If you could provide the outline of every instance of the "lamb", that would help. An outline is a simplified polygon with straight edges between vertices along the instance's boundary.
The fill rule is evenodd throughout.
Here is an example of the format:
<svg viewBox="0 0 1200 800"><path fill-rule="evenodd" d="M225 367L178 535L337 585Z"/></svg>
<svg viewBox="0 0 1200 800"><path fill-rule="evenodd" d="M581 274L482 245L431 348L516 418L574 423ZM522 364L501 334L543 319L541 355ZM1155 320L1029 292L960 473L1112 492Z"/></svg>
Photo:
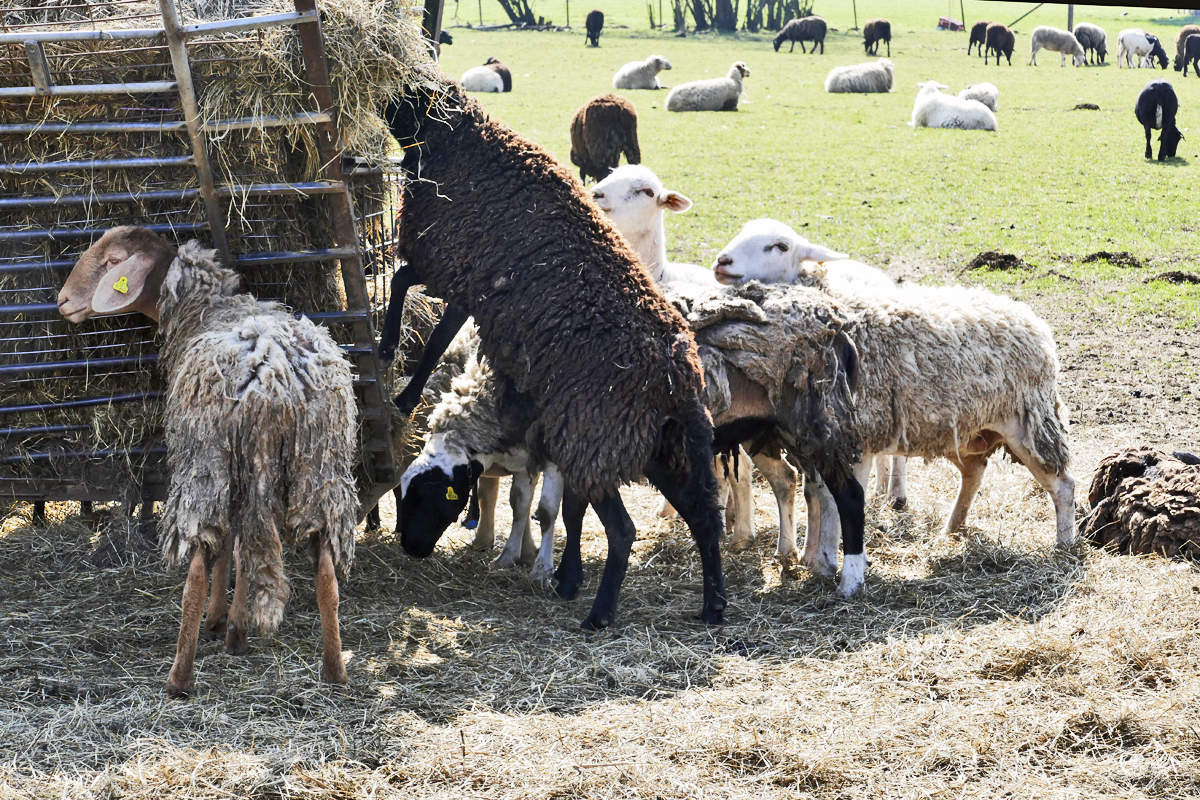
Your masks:
<svg viewBox="0 0 1200 800"><path fill-rule="evenodd" d="M863 28L865 52L870 55L877 55L879 41L887 42L887 54L890 59L891 26L889 20L882 18L867 20Z"/></svg>
<svg viewBox="0 0 1200 800"><path fill-rule="evenodd" d="M283 570L281 547L305 542L316 565L316 588L322 628L322 680L346 683L338 625L338 585L353 561L359 505L352 470L357 437L352 368L326 330L278 305L237 293L240 277L194 240L175 251L166 241L144 228L120 227L108 231L79 258L59 296L59 311L73 323L93 316L139 311L159 323L163 342L159 356L169 378L164 417L171 482L160 525L165 559L174 564L191 553L177 651L166 689L169 696L186 695L194 690L194 660L211 558L232 552L236 563L236 586L226 632L226 652L245 653L248 623L269 634L279 625L290 592ZM225 583L214 578L213 595L224 599Z"/></svg>
<svg viewBox="0 0 1200 800"><path fill-rule="evenodd" d="M1080 523L1080 533L1085 540L1096 546L1127 554L1158 554L1168 558L1181 557L1196 560L1200 555L1200 459L1189 453L1178 452L1170 454L1149 446L1140 446L1110 455L1100 462L1090 488L1088 500L1093 509Z"/></svg>
<svg viewBox="0 0 1200 800"><path fill-rule="evenodd" d="M632 103L625 98L612 93L606 93L590 99L576 111L570 126L571 149L570 154L571 163L579 167L581 180L586 182L589 177L603 181L618 165L623 152L629 164L637 165L641 161L637 132L637 113Z"/></svg>
<svg viewBox="0 0 1200 800"><path fill-rule="evenodd" d="M660 71L672 69L672 65L665 57L658 55L652 55L643 61L628 62L618 70L613 79L613 85L614 89L639 90L655 90L663 88L659 82L658 75Z"/></svg>
<svg viewBox="0 0 1200 800"><path fill-rule="evenodd" d="M1183 61L1183 76L1187 77L1187 66L1189 62L1192 64L1194 73L1200 76L1200 34L1191 34L1185 42L1182 53Z"/></svg>
<svg viewBox="0 0 1200 800"><path fill-rule="evenodd" d="M479 66L467 70L462 76L461 83L464 90L471 92L484 92L499 93L504 91L503 77L489 66Z"/></svg>
<svg viewBox="0 0 1200 800"><path fill-rule="evenodd" d="M981 103L994 113L998 110L998 88L993 84L985 82L970 85L959 92L958 97L963 100L975 100Z"/></svg>
<svg viewBox="0 0 1200 800"><path fill-rule="evenodd" d="M502 62L496 57L492 56L487 59L484 65L495 72L501 77L502 83L502 92L511 92L512 88L512 79L511 70Z"/></svg>
<svg viewBox="0 0 1200 800"><path fill-rule="evenodd" d="M972 47L977 45L977 56L983 56L986 37L986 30L993 23L986 21L977 21L971 28L967 54L970 55L970 51Z"/></svg>
<svg viewBox="0 0 1200 800"><path fill-rule="evenodd" d="M1184 50L1187 38L1193 34L1200 34L1200 25L1185 25L1176 34L1175 42L1176 54L1173 63L1175 71L1182 71L1184 62Z"/></svg>
<svg viewBox="0 0 1200 800"><path fill-rule="evenodd" d="M950 532L962 525L986 468L988 456L1003 444L1049 493L1056 509L1057 543L1068 546L1074 539L1074 480L1067 471L1066 411L1057 391L1058 362L1052 331L1025 305L985 291L958 287L911 287L884 294L831 286L819 266L802 276L802 281L828 292L857 316L853 335L860 354L860 379L857 397L858 425L863 438L863 457L855 468L860 483L865 481L873 455L887 453L950 459L963 474L959 495L942 531ZM718 256L739 282L783 279L795 270L804 241L782 222L760 221L745 235L739 234ZM836 544L827 525L810 526L804 562L826 574L836 568ZM820 542L813 541L817 530L821 531Z"/></svg>
<svg viewBox="0 0 1200 800"><path fill-rule="evenodd" d="M1071 54L1073 58L1073 66L1078 67L1083 66L1086 61L1086 52L1073 33L1050 26L1037 26L1030 37L1031 53L1030 65L1037 65L1036 58L1038 51L1043 49L1060 53L1060 66L1065 67L1066 54Z"/></svg>
<svg viewBox="0 0 1200 800"><path fill-rule="evenodd" d="M1000 23L990 23L987 27L985 34L985 48L984 52L985 66L988 62L989 53L994 53L997 66L999 65L999 59L1002 53L1006 58L1011 67L1011 56L1015 46L1015 31Z"/></svg>
<svg viewBox="0 0 1200 800"><path fill-rule="evenodd" d="M774 50L778 52L782 43L787 40L791 42L789 53L794 51L795 42L801 42L802 53L807 53L804 42L809 41L813 42L814 54L816 53L818 44L822 55L824 51L824 42L827 30L827 23L821 16L814 15L802 18L790 20L780 31L773 40Z"/></svg>
<svg viewBox="0 0 1200 800"><path fill-rule="evenodd" d="M1089 55L1090 63L1103 64L1107 53L1106 33L1100 26L1090 23L1080 23L1075 26L1073 33L1080 44Z"/></svg>
<svg viewBox="0 0 1200 800"><path fill-rule="evenodd" d="M894 64L887 58L880 58L877 62L832 68L825 81L825 91L829 93L886 93L892 90L894 83Z"/></svg>
<svg viewBox="0 0 1200 800"><path fill-rule="evenodd" d="M666 100L666 110L673 112L704 111L736 111L740 96L743 91L743 79L752 75L745 62L737 61L730 67L727 77L697 81L681 84L671 89Z"/></svg>
<svg viewBox="0 0 1200 800"><path fill-rule="evenodd" d="M1144 127L1146 140L1145 159L1152 158L1151 129L1161 130L1158 161L1176 157L1178 144L1184 137L1176 125L1176 116L1178 109L1178 100L1175 92L1168 80L1152 79L1142 88L1135 105L1135 117Z"/></svg>
<svg viewBox="0 0 1200 800"><path fill-rule="evenodd" d="M1118 67L1134 68L1134 61L1136 57L1139 68L1147 66L1153 67L1153 60L1157 59L1161 67L1165 70L1169 62L1166 52L1158 38L1138 29L1127 29L1121 31L1118 36Z"/></svg>
<svg viewBox="0 0 1200 800"><path fill-rule="evenodd" d="M915 102L909 127L948 128L997 131L998 126L994 113L980 101L946 95L941 93L947 86L930 81L917 84L920 90Z"/></svg>
<svg viewBox="0 0 1200 800"><path fill-rule="evenodd" d="M586 38L584 43L594 47L599 47L599 40L604 24L604 13L598 9L594 9L586 15L585 22Z"/></svg>

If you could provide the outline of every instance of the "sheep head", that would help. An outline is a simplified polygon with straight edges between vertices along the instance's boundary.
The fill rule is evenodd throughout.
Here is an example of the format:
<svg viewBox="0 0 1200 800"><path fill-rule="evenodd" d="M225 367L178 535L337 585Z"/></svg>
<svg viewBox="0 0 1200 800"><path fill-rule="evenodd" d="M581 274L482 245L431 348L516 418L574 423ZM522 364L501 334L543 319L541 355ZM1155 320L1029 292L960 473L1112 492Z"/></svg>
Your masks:
<svg viewBox="0 0 1200 800"><path fill-rule="evenodd" d="M78 323L92 317L134 312L139 312L158 321L157 303L162 283L175 256L175 251L167 241L148 229L132 226L121 226L108 231L87 250L77 261L58 296L59 311L69 322Z"/></svg>
<svg viewBox="0 0 1200 800"><path fill-rule="evenodd" d="M729 72L729 77L735 77L736 74L743 78L751 76L751 72L745 62L739 61L733 64Z"/></svg>
<svg viewBox="0 0 1200 800"><path fill-rule="evenodd" d="M774 220L762 219L747 222L740 232L718 255L713 271L719 282L726 285L736 285L755 280L765 283L795 283L804 270L804 262L821 262L845 259L847 255L810 242L785 224Z"/></svg>
<svg viewBox="0 0 1200 800"><path fill-rule="evenodd" d="M673 68L670 62L665 57L658 55L651 55L648 60L658 71L667 70L672 70Z"/></svg>
<svg viewBox="0 0 1200 800"><path fill-rule="evenodd" d="M652 171L642 165L625 165L617 168L607 177L595 185L591 190L594 201L622 233L637 234L653 225L664 211L683 213L692 207L692 201L681 193L667 189Z"/></svg>

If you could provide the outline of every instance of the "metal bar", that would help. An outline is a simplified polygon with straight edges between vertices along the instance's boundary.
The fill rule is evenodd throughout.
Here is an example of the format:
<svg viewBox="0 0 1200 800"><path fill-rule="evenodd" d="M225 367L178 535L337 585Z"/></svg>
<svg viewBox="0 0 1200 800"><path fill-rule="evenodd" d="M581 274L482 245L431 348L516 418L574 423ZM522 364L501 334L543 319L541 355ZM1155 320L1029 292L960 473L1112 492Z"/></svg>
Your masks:
<svg viewBox="0 0 1200 800"><path fill-rule="evenodd" d="M40 41L85 41L142 38L147 38L162 34L162 28L149 28L145 29L117 29L51 32L32 32L5 34L0 34L0 44L15 41L19 42L32 36ZM6 25L7 29L19 31L23 29L86 24L81 20L13 25ZM154 13L104 19L105 23L136 19L148 19L158 16Z"/></svg>
<svg viewBox="0 0 1200 800"><path fill-rule="evenodd" d="M339 247L320 250L298 251L265 251L243 254L236 257L235 263L241 265L263 265L281 263L307 263L333 260L353 256L355 252L353 248L345 247Z"/></svg>
<svg viewBox="0 0 1200 800"><path fill-rule="evenodd" d="M296 194L305 196L316 194L330 194L339 192L344 190L344 184L339 181L318 181L314 182L236 185L230 186L221 186L216 188L217 196L278 195Z"/></svg>
<svg viewBox="0 0 1200 800"><path fill-rule="evenodd" d="M38 412L105 405L112 403L152 399L162 396L164 392L158 390L122 394L113 396L64 401L49 403L30 404L18 406L0 407L0 414Z"/></svg>
<svg viewBox="0 0 1200 800"><path fill-rule="evenodd" d="M0 458L0 463L19 463L29 461L34 462L60 459L65 460L84 460L108 458L119 456L150 455L159 455L166 454L166 447L134 447L119 449L110 449L90 451L68 451L52 453L42 452L33 452Z"/></svg>
<svg viewBox="0 0 1200 800"><path fill-rule="evenodd" d="M80 170L114 170L148 168L194 166L194 156L187 156L110 159L104 160L100 159L50 162L19 162L7 164L0 163L0 174L23 174L31 172L64 172Z"/></svg>
<svg viewBox="0 0 1200 800"><path fill-rule="evenodd" d="M38 363L15 365L0 365L0 375L19 375L27 373L38 373L59 370L106 367L147 366L158 362L158 354L142 354L134 356L97 358L59 362Z"/></svg>
<svg viewBox="0 0 1200 800"><path fill-rule="evenodd" d="M62 123L0 124L0 134L15 134L19 135L50 134L129 133L139 132L156 133L182 133L186 131L186 121L179 120L166 122Z"/></svg>
<svg viewBox="0 0 1200 800"><path fill-rule="evenodd" d="M177 87L176 81L157 81L152 82L101 84L57 85L48 87L47 91L43 92L34 87L8 87L0 88L0 98L8 97L63 96L88 96L114 94L150 94L160 92L174 91Z"/></svg>
<svg viewBox="0 0 1200 800"><path fill-rule="evenodd" d="M31 39L25 41L24 45L34 87L38 94L48 95L54 82L51 73L50 67L40 42Z"/></svg>
<svg viewBox="0 0 1200 800"><path fill-rule="evenodd" d="M200 195L200 189L159 190L138 192L117 192L88 195L66 195L55 197L30 197L0 198L0 208L39 207L49 207L67 205L83 205L137 202L168 201L182 202L193 199Z"/></svg>
<svg viewBox="0 0 1200 800"><path fill-rule="evenodd" d="M364 310L362 311L311 312L298 313L294 316L298 317L306 317L315 322L335 322L359 320L364 319L370 312Z"/></svg>
<svg viewBox="0 0 1200 800"><path fill-rule="evenodd" d="M233 263L223 211L216 195L214 178L207 152L205 139L200 129L200 118L186 46L186 40L181 28L178 13L173 0L159 0L164 25L188 133L191 140L200 187L213 243L226 264Z"/></svg>
<svg viewBox="0 0 1200 800"><path fill-rule="evenodd" d="M0 305L0 315L13 315L29 313L46 312L56 312L58 308L57 303L45 303L41 304L7 305Z"/></svg>
<svg viewBox="0 0 1200 800"><path fill-rule="evenodd" d="M319 112L304 112L288 117L271 116L253 117L207 122L200 127L206 133L215 133L228 131L289 125L314 124L331 121L330 114Z"/></svg>
<svg viewBox="0 0 1200 800"><path fill-rule="evenodd" d="M8 264L0 264L0 273L8 273L36 271L44 269L59 269L72 268L76 262L76 259L68 260L63 260L32 261L19 262Z"/></svg>
<svg viewBox="0 0 1200 800"><path fill-rule="evenodd" d="M273 27L312 21L318 18L315 9L310 12L292 12L277 14L255 16L237 19L204 23L182 27L182 33L188 38L200 35L249 30L267 27ZM164 27L167 27L164 13Z"/></svg>
<svg viewBox="0 0 1200 800"><path fill-rule="evenodd" d="M85 238L96 237L104 234L110 228L65 228L35 229L16 231L0 231L0 241L31 241L43 239L55 240L60 239ZM207 222L200 223L158 224L140 226L157 233L164 234L195 233L208 230L209 226Z"/></svg>
<svg viewBox="0 0 1200 800"><path fill-rule="evenodd" d="M51 425L28 428L0 428L0 437L20 435L30 435L52 433L61 433L84 430L91 430L93 425L87 424L79 425Z"/></svg>

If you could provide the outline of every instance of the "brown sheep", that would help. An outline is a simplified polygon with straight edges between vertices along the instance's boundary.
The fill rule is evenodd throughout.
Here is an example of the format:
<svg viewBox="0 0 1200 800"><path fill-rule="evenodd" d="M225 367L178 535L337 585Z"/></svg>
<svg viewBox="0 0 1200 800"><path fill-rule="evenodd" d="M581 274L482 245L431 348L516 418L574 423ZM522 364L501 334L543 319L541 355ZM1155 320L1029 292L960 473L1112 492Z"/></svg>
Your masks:
<svg viewBox="0 0 1200 800"><path fill-rule="evenodd" d="M512 92L512 77L510 69L502 62L494 56L487 59L484 66L486 66L498 74L502 81L502 92Z"/></svg>
<svg viewBox="0 0 1200 800"><path fill-rule="evenodd" d="M877 55L878 44L882 41L887 43L887 54L890 58L891 25L889 20L882 18L867 20L863 28L865 52L869 55Z"/></svg>
<svg viewBox="0 0 1200 800"><path fill-rule="evenodd" d="M1183 70L1185 62L1184 53L1188 36L1195 34L1200 34L1200 25L1185 25L1177 33L1175 40L1176 54L1173 61L1174 70L1178 72Z"/></svg>
<svg viewBox="0 0 1200 800"><path fill-rule="evenodd" d="M979 21L974 23L971 29L968 47L968 56L972 47L977 45L977 56L983 56L986 37L986 30L991 23L987 21Z"/></svg>
<svg viewBox="0 0 1200 800"><path fill-rule="evenodd" d="M827 23L821 16L814 15L804 18L791 20L783 27L773 40L774 51L778 52L783 41L791 41L789 52L793 52L795 43L800 41L803 53L807 52L804 41L812 41L815 55L818 44L822 55L824 51L824 42L827 30Z"/></svg>
<svg viewBox="0 0 1200 800"><path fill-rule="evenodd" d="M985 50L985 66L988 62L988 54L994 51L997 65L999 65L999 59L1002 53L1007 59L1011 67L1011 57L1015 44L1015 31L1000 23L990 23L986 29Z"/></svg>
<svg viewBox="0 0 1200 800"><path fill-rule="evenodd" d="M1200 558L1200 459L1188 453L1168 454L1151 446L1134 447L1109 456L1100 461L1087 498L1093 509L1080 523L1080 534L1094 545L1127 554L1157 553L1166 557Z"/></svg>
<svg viewBox="0 0 1200 800"><path fill-rule="evenodd" d="M618 166L622 152L629 164L640 164L640 152L637 133L637 115L633 104L625 98L612 93L606 93L592 98L579 108L572 119L570 130L571 140L570 160L579 167L581 180L586 182L589 176L598 181L603 180Z"/></svg>

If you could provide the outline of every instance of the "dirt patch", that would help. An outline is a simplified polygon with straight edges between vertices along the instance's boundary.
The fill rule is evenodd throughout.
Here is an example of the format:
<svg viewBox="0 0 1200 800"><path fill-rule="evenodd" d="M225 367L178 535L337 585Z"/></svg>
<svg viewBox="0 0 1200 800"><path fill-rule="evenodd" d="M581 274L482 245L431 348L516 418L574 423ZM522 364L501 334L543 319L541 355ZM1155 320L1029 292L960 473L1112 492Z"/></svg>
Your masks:
<svg viewBox="0 0 1200 800"><path fill-rule="evenodd" d="M1200 284L1200 275L1176 270L1167 271L1146 279L1145 283L1157 281L1163 281L1178 284Z"/></svg>
<svg viewBox="0 0 1200 800"><path fill-rule="evenodd" d="M1085 256L1082 260L1083 263L1091 263L1102 260L1117 266L1140 269L1145 267L1146 263L1127 251L1119 251L1115 252L1103 251L1098 251Z"/></svg>
<svg viewBox="0 0 1200 800"><path fill-rule="evenodd" d="M967 270L987 269L994 270L1011 270L1016 269L1031 270L1032 266L1016 255L996 251L986 251L978 254L968 263Z"/></svg>
<svg viewBox="0 0 1200 800"><path fill-rule="evenodd" d="M1101 109L1097 104L1091 103L1080 103L1075 106L1073 110L1090 110L1097 111Z"/></svg>

